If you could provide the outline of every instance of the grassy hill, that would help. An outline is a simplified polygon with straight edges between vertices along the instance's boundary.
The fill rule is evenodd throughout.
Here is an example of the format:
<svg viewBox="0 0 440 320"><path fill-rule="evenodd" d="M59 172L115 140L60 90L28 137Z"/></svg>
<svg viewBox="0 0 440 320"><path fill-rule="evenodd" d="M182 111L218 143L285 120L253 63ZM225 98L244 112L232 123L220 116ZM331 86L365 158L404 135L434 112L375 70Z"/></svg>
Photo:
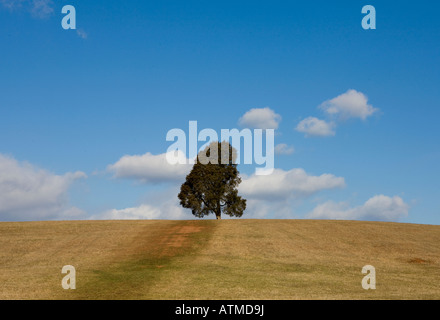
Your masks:
<svg viewBox="0 0 440 320"><path fill-rule="evenodd" d="M0 223L0 299L270 299L440 299L440 226L368 222L297 220L198 220L194 221L85 221ZM364 275L360 272L365 265L372 265L376 268L377 290L363 290L361 284ZM63 265L73 265L76 269L76 290L64 290L61 285Z"/></svg>

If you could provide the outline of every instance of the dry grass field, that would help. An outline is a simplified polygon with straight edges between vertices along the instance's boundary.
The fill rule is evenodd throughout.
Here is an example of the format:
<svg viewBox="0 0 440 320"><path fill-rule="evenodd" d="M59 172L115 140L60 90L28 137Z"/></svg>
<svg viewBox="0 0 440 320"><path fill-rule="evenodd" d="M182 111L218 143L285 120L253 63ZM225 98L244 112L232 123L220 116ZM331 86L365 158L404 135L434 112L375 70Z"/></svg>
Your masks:
<svg viewBox="0 0 440 320"><path fill-rule="evenodd" d="M297 220L198 220L194 221L85 221L0 223L0 299L220 299L224 300L265 299L440 299L440 226L368 222ZM376 290L364 290L360 284L364 276L361 272L363 265L373 265L376 269ZM64 290L61 285L63 265L73 265L76 269L76 290Z"/></svg>

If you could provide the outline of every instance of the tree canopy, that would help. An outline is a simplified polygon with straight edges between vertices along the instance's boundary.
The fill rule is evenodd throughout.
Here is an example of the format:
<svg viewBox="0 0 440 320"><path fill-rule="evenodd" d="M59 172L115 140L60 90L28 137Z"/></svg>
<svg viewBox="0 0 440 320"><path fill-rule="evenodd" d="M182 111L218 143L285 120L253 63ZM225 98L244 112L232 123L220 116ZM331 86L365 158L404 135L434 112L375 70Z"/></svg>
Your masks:
<svg viewBox="0 0 440 320"><path fill-rule="evenodd" d="M197 217L202 218L211 213L215 213L217 219L221 219L222 213L236 217L241 217L246 208L246 200L239 196L237 188L241 181L235 160L236 158L236 150L227 142L214 142L198 153L196 161L190 173L187 175L186 180L182 185L178 197L182 206L192 210L192 214Z"/></svg>

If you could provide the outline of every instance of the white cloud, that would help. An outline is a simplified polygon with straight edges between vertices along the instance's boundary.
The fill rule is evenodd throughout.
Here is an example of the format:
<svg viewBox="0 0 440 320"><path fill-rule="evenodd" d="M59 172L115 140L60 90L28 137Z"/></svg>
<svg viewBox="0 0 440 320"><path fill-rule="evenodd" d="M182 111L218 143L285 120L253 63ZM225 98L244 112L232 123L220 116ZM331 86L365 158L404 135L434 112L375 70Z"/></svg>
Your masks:
<svg viewBox="0 0 440 320"><path fill-rule="evenodd" d="M173 220L190 219L195 217L191 215L191 211L180 206L179 201L177 196L180 188L176 186L174 186L162 191L156 191L147 195L142 201L142 204L129 208L108 210L97 215L90 217L93 220L99 219L112 220L137 220L135 219L143 220L143 219L147 220L168 219Z"/></svg>
<svg viewBox="0 0 440 320"><path fill-rule="evenodd" d="M396 221L408 215L409 206L399 196L390 197L382 195L376 195L368 200L361 206L350 208L348 204L344 202L337 203L330 201L317 206L307 216L307 218L314 219L326 219L349 220L362 220L385 221Z"/></svg>
<svg viewBox="0 0 440 320"><path fill-rule="evenodd" d="M315 117L309 117L303 120L297 125L296 130L300 132L305 133L306 137L311 136L318 136L322 137L329 136L334 136L337 123L353 118L358 118L364 120L379 110L368 104L368 98L361 92L354 90L348 90L347 92L324 102L319 106L331 120L322 120Z"/></svg>
<svg viewBox="0 0 440 320"><path fill-rule="evenodd" d="M37 220L58 219L68 219L80 217L84 214L80 209L69 207L67 199L67 192L70 186L75 180L87 177L83 172L67 173L63 175L56 175L44 170L39 169L28 163L20 163L14 159L0 154L0 220L5 221Z"/></svg>
<svg viewBox="0 0 440 320"><path fill-rule="evenodd" d="M178 162L174 164L170 164L167 160L167 153L156 155L151 154L149 152L143 155L125 155L114 164L108 166L107 170L114 173L115 178L124 178L135 179L145 183L149 182L154 183L173 181L181 181L190 171L192 165L188 164L190 162L181 151L177 151L177 156Z"/></svg>
<svg viewBox="0 0 440 320"><path fill-rule="evenodd" d="M158 219L161 213L159 209L152 206L146 205L140 205L142 206L123 209L114 209L104 212L100 217L101 219L110 220L117 220L152 219Z"/></svg>
<svg viewBox="0 0 440 320"><path fill-rule="evenodd" d="M184 212L184 209L177 206L172 206L166 207L166 210L161 208L145 204L135 207L117 210L118 209L113 209L105 212L98 216L92 217L92 219L96 219L96 218L108 220L147 220L168 219L172 220L187 219L190 217Z"/></svg>
<svg viewBox="0 0 440 320"><path fill-rule="evenodd" d="M258 199L251 198L247 200L247 207L245 212L242 218L251 219L291 219L295 218L294 205L289 201L283 200L275 202Z"/></svg>
<svg viewBox="0 0 440 320"><path fill-rule="evenodd" d="M319 176L314 176L308 175L302 168L297 168L286 171L279 169L275 169L271 175L264 176L255 174L249 177L243 177L242 182L239 187L239 190L245 197L261 199L272 201L279 201L280 199L297 198L311 195L322 190L345 187L345 182L344 178L335 176L331 174L323 174Z"/></svg>
<svg viewBox="0 0 440 320"><path fill-rule="evenodd" d="M352 118L359 118L363 120L370 116L379 110L368 104L368 98L362 93L355 90L348 90L346 93L342 94L337 97L322 103L320 107L329 115L333 116L337 116L341 120L346 120Z"/></svg>
<svg viewBox="0 0 440 320"><path fill-rule="evenodd" d="M275 146L275 154L280 155L289 155L294 153L294 151L295 151L293 146L289 146L286 144L282 143Z"/></svg>
<svg viewBox="0 0 440 320"><path fill-rule="evenodd" d="M267 108L255 108L248 111L239 119L239 123L241 127L244 127L252 129L278 129L279 124L281 120L281 115L277 114L270 108L266 107Z"/></svg>
<svg viewBox="0 0 440 320"><path fill-rule="evenodd" d="M311 136L318 136L322 137L329 136L334 136L335 132L333 131L334 125L333 123L329 123L323 120L313 117L308 117L300 122L295 129L300 132L305 133L306 137Z"/></svg>

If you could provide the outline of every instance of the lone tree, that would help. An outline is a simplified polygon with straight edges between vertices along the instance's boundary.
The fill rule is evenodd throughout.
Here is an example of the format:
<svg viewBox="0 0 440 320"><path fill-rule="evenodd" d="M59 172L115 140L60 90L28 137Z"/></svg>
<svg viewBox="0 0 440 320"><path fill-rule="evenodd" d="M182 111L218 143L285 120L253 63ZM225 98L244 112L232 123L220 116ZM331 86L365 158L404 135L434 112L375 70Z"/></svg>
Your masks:
<svg viewBox="0 0 440 320"><path fill-rule="evenodd" d="M237 186L242 182L235 162L236 156L236 150L227 142L213 142L197 155L196 161L190 173L187 175L186 180L182 185L178 197L182 206L192 210L192 214L199 218L201 218L211 213L215 213L217 219L221 219L222 212L230 216L241 217L246 207L246 200L238 195Z"/></svg>

